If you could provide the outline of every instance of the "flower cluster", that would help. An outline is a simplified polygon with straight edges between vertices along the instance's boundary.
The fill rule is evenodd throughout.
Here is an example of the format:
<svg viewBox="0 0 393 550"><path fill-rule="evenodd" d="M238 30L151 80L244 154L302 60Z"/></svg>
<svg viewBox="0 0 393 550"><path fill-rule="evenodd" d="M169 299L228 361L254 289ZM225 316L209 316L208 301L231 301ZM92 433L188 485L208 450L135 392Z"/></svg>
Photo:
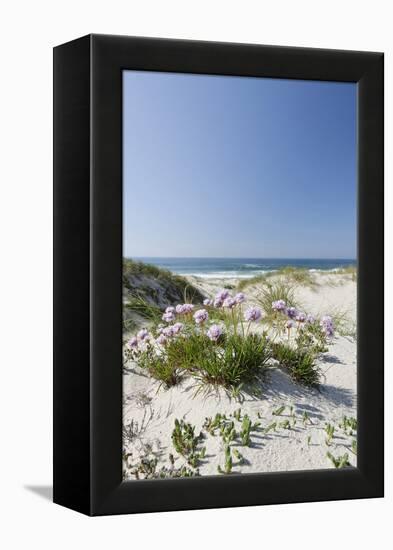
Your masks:
<svg viewBox="0 0 393 550"><path fill-rule="evenodd" d="M196 324L200 325L206 322L207 321L209 316L207 311L205 310L207 309L199 309L201 310L197 310L193 316L194 319Z"/></svg>
<svg viewBox="0 0 393 550"><path fill-rule="evenodd" d="M306 316L304 313L300 312L299 311L295 318L298 323L303 323L305 322L307 317Z"/></svg>
<svg viewBox="0 0 393 550"><path fill-rule="evenodd" d="M333 321L331 317L327 315L323 316L320 322L320 325L323 331L327 337L332 337L334 334L334 326Z"/></svg>
<svg viewBox="0 0 393 550"><path fill-rule="evenodd" d="M224 302L230 295L229 291L225 290L220 290L216 295L213 302L214 307L222 307Z"/></svg>
<svg viewBox="0 0 393 550"><path fill-rule="evenodd" d="M246 296L241 292L237 293L235 296L231 296L228 290L223 289L218 292L212 301L207 299L203 302L205 306L212 306L215 308L224 308L232 310L246 301ZM259 321L262 317L262 311L257 307L249 307L244 313L244 320L248 322L255 321Z"/></svg>
<svg viewBox="0 0 393 550"><path fill-rule="evenodd" d="M291 319L295 319L298 313L298 312L295 307L290 307L286 308L286 315Z"/></svg>
<svg viewBox="0 0 393 550"><path fill-rule="evenodd" d="M307 315L303 312L299 311L293 306L287 306L285 300L278 300L272 302L272 308L275 312L279 312L287 316L291 320L296 320L299 324L306 323L311 323L309 324L315 323L315 318L311 315ZM287 326L291 327L296 325L287 322Z"/></svg>
<svg viewBox="0 0 393 550"><path fill-rule="evenodd" d="M224 300L223 305L224 309L225 308L231 309L237 305L237 303L235 299L233 297L229 296Z"/></svg>
<svg viewBox="0 0 393 550"><path fill-rule="evenodd" d="M184 304L178 304L176 307L170 306L167 307L162 317L162 318L165 322L169 323L173 322L176 318L176 315L184 315L191 314L194 308L193 304L186 303Z"/></svg>
<svg viewBox="0 0 393 550"><path fill-rule="evenodd" d="M241 292L236 294L234 300L235 298L236 303L239 304L243 303L246 299L245 295Z"/></svg>
<svg viewBox="0 0 393 550"><path fill-rule="evenodd" d="M169 323L174 321L176 316L175 312L175 308L171 306L170 306L166 308L165 312L162 317L163 320Z"/></svg>
<svg viewBox="0 0 393 550"><path fill-rule="evenodd" d="M143 328L136 334L138 335L131 337L131 339L127 342L127 346L130 351L132 355L143 349L145 349L150 343L153 337L152 336L147 329Z"/></svg>
<svg viewBox="0 0 393 550"><path fill-rule="evenodd" d="M194 308L194 305L189 303L185 303L183 304L178 304L175 309L177 314L184 315L191 314Z"/></svg>
<svg viewBox="0 0 393 550"><path fill-rule="evenodd" d="M284 300L278 300L272 302L272 309L277 312L284 312L286 309L286 304Z"/></svg>
<svg viewBox="0 0 393 550"><path fill-rule="evenodd" d="M316 318L312 315L303 313L292 306L287 307L287 306L284 300L272 301L272 308L276 313L278 312L288 317L288 321L286 321L285 325L288 330L296 326L295 320L300 328L306 324L313 325L316 323ZM331 317L326 315L321 318L320 325L325 336L330 337L334 336L334 325Z"/></svg>
<svg viewBox="0 0 393 550"><path fill-rule="evenodd" d="M222 335L223 331L222 327L216 324L212 324L214 325L211 325L207 332L207 335L211 341L217 342Z"/></svg>
<svg viewBox="0 0 393 550"><path fill-rule="evenodd" d="M244 317L247 322L251 322L252 321L256 322L262 318L262 313L259 307L249 307L245 312Z"/></svg>

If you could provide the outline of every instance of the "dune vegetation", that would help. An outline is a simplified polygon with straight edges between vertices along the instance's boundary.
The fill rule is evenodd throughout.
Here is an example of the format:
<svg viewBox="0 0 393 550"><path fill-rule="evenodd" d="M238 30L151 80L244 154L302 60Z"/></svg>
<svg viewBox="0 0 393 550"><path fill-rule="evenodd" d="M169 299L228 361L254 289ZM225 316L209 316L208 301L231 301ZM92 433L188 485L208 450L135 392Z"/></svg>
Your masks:
<svg viewBox="0 0 393 550"><path fill-rule="evenodd" d="M126 259L124 263L123 290L125 321L123 354L124 374L128 389L125 393L125 403L130 403L123 429L123 479L147 479L187 477L216 473L223 475L250 471L275 470L278 458L285 461L286 468L294 470L296 462L290 442L300 446L306 460L313 460L317 467L345 468L356 463L356 420L350 391L326 384L326 375L344 368L341 360L334 355L338 337L348 338L346 345L353 349L356 330L352 313L344 312L344 305L331 307L331 302L325 303L319 289L337 296L347 292L346 287L329 284L335 275L316 274L314 285L307 277L315 275L292 269L280 270L280 274L240 281L223 281L213 294L211 283L191 276L188 280L156 267ZM310 314L303 303L313 304L316 298L321 305ZM353 286L352 271L346 270L336 278L345 277ZM258 449L270 445L273 453L259 453ZM233 409L233 403L239 403L241 408ZM326 407L321 415L319 406Z"/></svg>
<svg viewBox="0 0 393 550"><path fill-rule="evenodd" d="M129 259L123 259L123 325L125 332L133 330L143 322L157 322L162 316L161 308L180 301L203 301L204 295L184 278L174 274L169 271L150 264Z"/></svg>

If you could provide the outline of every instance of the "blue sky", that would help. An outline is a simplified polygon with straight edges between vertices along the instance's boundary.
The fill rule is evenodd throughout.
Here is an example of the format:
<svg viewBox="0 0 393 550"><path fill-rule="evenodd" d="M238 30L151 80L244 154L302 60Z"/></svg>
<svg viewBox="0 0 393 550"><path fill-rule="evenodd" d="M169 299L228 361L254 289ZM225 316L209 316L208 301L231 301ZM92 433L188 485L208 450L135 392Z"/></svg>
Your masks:
<svg viewBox="0 0 393 550"><path fill-rule="evenodd" d="M356 84L326 82L123 71L123 163L124 255L128 257L148 256L191 257L356 258Z"/></svg>

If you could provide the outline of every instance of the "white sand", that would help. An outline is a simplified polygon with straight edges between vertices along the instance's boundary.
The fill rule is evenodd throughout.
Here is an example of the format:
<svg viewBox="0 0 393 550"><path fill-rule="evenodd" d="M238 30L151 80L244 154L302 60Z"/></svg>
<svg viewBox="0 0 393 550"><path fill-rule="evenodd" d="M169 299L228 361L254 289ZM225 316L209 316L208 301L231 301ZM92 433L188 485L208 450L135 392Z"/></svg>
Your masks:
<svg viewBox="0 0 393 550"><path fill-rule="evenodd" d="M261 429L275 421L279 423L289 418L290 405L296 417L296 425L290 430L281 427L265 435L261 430L252 433L252 446L248 447L232 444L247 460L246 464L239 465L234 461L233 473L244 473L333 468L333 464L326 456L327 450L337 457L347 452L352 465L356 466L356 456L349 450L354 436L347 436L338 426L343 416L356 417L356 340L351 336L336 335L328 351L319 362L323 375L320 389L310 389L295 383L281 369L273 369L262 387L262 398L246 397L241 404L227 396L224 392L206 397L199 394L195 397L195 380L185 379L180 385L167 390L160 388L158 383L145 375L134 365L129 365L130 371L124 374L124 424L134 420L140 427L143 420L147 428L125 449L133 455L127 460L129 465L135 464L146 451L146 444L158 459L158 467L169 464L168 453L173 453L176 459L175 465L180 466L186 463L184 458L178 457L172 446L171 437L175 419L183 418L194 425L198 434L206 417L213 416L218 412L228 415L240 407L252 420L261 422ZM297 287L296 298L302 305L305 312L318 315L339 310L346 312L345 326L353 330L356 317L356 283L352 281L350 276L315 274L317 285L314 289ZM224 465L224 448L221 437L208 435L203 444L208 452L199 469L201 475L217 474L217 465ZM236 284L236 281L192 278L193 283L198 285L207 295L211 295L224 285ZM335 425L336 430L330 446L325 444L326 434L324 427L327 422ZM244 289L251 303L259 291L257 286ZM272 411L283 405L288 406L282 416L272 416ZM302 415L306 410L313 424L303 424ZM236 427L241 425L235 420Z"/></svg>

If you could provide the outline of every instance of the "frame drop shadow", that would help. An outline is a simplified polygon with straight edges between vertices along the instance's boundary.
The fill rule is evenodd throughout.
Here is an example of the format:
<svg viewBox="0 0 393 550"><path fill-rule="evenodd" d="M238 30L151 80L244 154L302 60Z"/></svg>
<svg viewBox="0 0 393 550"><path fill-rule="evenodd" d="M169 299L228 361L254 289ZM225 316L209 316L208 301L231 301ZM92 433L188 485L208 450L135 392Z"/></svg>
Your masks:
<svg viewBox="0 0 393 550"><path fill-rule="evenodd" d="M53 487L50 485L24 485L24 489L36 494L37 495L46 500L52 501L53 499Z"/></svg>

